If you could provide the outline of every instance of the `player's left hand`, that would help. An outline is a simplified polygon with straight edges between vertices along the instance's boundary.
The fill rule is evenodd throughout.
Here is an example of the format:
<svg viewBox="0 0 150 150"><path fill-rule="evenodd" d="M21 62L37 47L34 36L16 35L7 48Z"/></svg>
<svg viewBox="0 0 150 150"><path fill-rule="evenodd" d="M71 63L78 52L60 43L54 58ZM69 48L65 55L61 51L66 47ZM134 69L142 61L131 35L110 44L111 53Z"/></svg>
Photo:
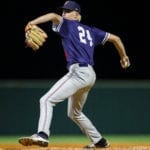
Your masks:
<svg viewBox="0 0 150 150"><path fill-rule="evenodd" d="M125 57L122 57L120 61L121 67L125 69L129 67L130 65L130 61L128 56L123 56Z"/></svg>
<svg viewBox="0 0 150 150"><path fill-rule="evenodd" d="M25 29L25 41L26 47L30 47L31 48L35 51L39 49L40 49L40 48L44 43L48 37L47 33L42 29L36 25L32 25L28 24Z"/></svg>

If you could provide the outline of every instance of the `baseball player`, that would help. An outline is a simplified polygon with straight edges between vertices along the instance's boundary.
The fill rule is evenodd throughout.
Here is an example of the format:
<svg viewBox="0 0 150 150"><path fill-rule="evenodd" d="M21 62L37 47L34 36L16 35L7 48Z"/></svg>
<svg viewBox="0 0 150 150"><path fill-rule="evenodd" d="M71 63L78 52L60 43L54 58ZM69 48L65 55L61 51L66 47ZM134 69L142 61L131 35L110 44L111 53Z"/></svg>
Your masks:
<svg viewBox="0 0 150 150"><path fill-rule="evenodd" d="M96 79L96 75L94 69L93 70L94 61L93 59L94 47L99 45L103 45L107 42L112 42L119 55L121 67L124 69L128 68L130 65L129 57L127 56L125 48L123 43L118 36L98 28L89 26L84 24L80 22L81 18L81 10L80 6L77 2L73 1L66 1L62 7L62 16L55 13L49 13L41 16L31 21L26 25L26 29L30 27L30 25L36 25L48 22L52 22L52 30L60 35L67 63L68 74L66 74L54 84L48 92L43 95L40 99L40 114L37 132L31 136L27 137L23 137L19 138L19 143L26 146L31 145L37 145L43 147L47 147L49 142L50 131L51 123L53 115L53 107L57 104L68 98L68 111L68 116L73 122L77 124L83 133L91 140L91 144L85 147L90 148L95 148L100 147L105 148L110 146L109 142L101 134L87 117L82 111L87 99L89 91L90 91L94 84Z"/></svg>

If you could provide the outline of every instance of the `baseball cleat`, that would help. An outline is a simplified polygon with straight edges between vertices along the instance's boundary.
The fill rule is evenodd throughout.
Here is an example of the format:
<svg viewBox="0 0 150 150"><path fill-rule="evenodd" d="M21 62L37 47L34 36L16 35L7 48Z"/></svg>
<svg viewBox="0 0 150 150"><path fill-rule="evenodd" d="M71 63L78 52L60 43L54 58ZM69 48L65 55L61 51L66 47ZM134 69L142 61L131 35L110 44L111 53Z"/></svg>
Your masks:
<svg viewBox="0 0 150 150"><path fill-rule="evenodd" d="M23 145L26 146L30 146L35 145L43 147L48 147L48 145L49 141L43 138L37 134L34 134L34 135L27 137L25 137L19 138L18 142Z"/></svg>
<svg viewBox="0 0 150 150"><path fill-rule="evenodd" d="M111 145L110 144L105 138L102 138L98 143L94 144L93 143L84 147L84 150L94 149L99 148L107 148Z"/></svg>

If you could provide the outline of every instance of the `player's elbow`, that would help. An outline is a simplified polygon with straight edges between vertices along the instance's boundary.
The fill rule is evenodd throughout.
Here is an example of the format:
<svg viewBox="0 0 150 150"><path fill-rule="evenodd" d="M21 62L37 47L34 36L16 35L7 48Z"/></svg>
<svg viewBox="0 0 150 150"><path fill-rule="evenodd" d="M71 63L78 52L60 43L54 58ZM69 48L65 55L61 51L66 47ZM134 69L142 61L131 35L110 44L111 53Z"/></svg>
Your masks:
<svg viewBox="0 0 150 150"><path fill-rule="evenodd" d="M47 14L50 21L52 21L54 23L59 24L61 20L62 17L59 15L53 12L48 14Z"/></svg>
<svg viewBox="0 0 150 150"><path fill-rule="evenodd" d="M109 42L115 43L119 43L121 40L119 36L112 34L111 33L108 39Z"/></svg>

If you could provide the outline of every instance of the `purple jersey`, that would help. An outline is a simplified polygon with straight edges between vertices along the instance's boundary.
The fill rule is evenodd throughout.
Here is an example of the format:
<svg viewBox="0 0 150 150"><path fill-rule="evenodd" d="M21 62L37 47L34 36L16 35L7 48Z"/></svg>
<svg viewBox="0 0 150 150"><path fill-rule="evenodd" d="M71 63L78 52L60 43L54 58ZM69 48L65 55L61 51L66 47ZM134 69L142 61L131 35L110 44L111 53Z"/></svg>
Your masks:
<svg viewBox="0 0 150 150"><path fill-rule="evenodd" d="M68 65L66 66L70 66L72 64L76 63L80 63L89 64L93 66L94 64L93 56L94 52L94 47L99 44L104 44L106 41L109 35L109 33L99 29L95 27L91 27L83 24L76 20L68 20L63 18L61 23L57 26L53 25L53 29L54 31L59 33L61 37L64 50L66 58Z"/></svg>

